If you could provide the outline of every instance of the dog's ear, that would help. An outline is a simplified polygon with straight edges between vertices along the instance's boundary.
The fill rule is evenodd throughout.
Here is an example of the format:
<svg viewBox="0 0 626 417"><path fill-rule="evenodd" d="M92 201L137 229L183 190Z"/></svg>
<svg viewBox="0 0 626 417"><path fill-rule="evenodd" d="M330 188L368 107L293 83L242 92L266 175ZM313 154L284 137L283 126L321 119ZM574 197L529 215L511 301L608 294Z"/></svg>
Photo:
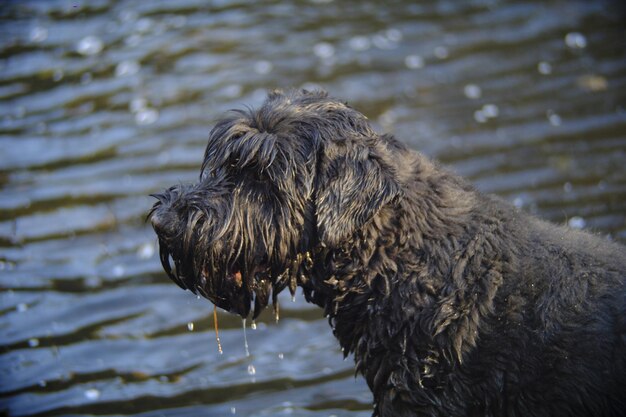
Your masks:
<svg viewBox="0 0 626 417"><path fill-rule="evenodd" d="M319 156L316 184L316 209L318 234L320 242L328 246L335 246L350 238L353 234L375 216L382 207L389 203L400 194L401 189L392 169L378 156L374 154L373 149L343 142L324 149Z"/></svg>

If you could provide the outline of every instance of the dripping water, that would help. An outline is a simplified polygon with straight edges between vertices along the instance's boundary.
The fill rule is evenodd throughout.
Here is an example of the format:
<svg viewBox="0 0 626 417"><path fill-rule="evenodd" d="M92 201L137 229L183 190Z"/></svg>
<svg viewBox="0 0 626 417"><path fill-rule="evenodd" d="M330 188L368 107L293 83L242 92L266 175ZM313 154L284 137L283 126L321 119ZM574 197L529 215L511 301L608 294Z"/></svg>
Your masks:
<svg viewBox="0 0 626 417"><path fill-rule="evenodd" d="M219 354L223 354L223 352L219 336L218 328L217 307L218 306L214 305L214 308L213 315L215 332L216 340Z"/></svg>
<svg viewBox="0 0 626 417"><path fill-rule="evenodd" d="M275 321L278 322L279 320L280 313L280 309L278 301L276 300L277 301L273 304Z"/></svg>
<svg viewBox="0 0 626 417"><path fill-rule="evenodd" d="M242 321L243 332L244 338L244 345L246 357L249 357L250 355L248 342L247 338L246 327L246 318L243 318Z"/></svg>

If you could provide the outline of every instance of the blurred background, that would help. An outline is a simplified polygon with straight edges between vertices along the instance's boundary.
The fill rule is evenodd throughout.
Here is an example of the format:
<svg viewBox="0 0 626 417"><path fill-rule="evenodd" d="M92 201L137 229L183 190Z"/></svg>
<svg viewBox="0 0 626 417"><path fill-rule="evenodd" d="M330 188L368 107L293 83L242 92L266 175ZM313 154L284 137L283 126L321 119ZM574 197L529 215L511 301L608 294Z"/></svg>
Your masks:
<svg viewBox="0 0 626 417"><path fill-rule="evenodd" d="M281 87L324 88L365 113L381 131L387 131L474 181L482 191L499 194L520 208L569 227L587 229L613 240L626 241L626 35L623 10L617 1L558 0L319 1L86 0L4 1L0 4L0 414L12 416L276 416L370 416L371 395L360 377L354 378L352 357L344 360L321 311L285 294L279 324L268 310L247 333L250 356L246 355L242 320L223 313L218 316L223 354L218 353L212 322L212 304L174 286L161 270L154 235L144 218L153 201L147 194L197 178L210 125L227 109L260 104L269 88Z"/></svg>

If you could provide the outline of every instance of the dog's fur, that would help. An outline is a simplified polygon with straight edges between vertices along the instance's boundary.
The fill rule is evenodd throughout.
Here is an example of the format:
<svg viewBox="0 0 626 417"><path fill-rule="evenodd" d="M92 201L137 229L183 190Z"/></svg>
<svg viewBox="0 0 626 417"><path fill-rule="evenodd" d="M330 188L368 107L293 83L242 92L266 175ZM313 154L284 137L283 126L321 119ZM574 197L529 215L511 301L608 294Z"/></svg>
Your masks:
<svg viewBox="0 0 626 417"><path fill-rule="evenodd" d="M364 375L374 395L374 416L623 416L626 412L626 333L625 248L604 239L537 220L497 198L479 193L467 182L407 148L391 136L374 133L366 117L322 92L273 92L259 110L235 111L217 124L211 132L198 184L175 186L159 195L149 217L159 238L162 264L170 277L182 287L203 295L220 307L246 317L254 304L254 317L284 288L302 287L307 300L323 307L346 355L353 352L357 370Z"/></svg>

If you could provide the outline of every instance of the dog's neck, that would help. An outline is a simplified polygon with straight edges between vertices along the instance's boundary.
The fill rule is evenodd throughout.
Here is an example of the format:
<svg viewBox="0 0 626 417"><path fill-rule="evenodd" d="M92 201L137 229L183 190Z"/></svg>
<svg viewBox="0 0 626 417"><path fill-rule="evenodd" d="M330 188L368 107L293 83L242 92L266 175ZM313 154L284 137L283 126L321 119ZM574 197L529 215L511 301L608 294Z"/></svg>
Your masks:
<svg viewBox="0 0 626 417"><path fill-rule="evenodd" d="M499 260L486 249L498 242L486 242L487 236L498 235L501 225L488 210L476 205L476 191L461 179L414 154L413 175L405 178L412 185L404 187L403 198L385 207L346 243L338 248L316 247L313 265L308 279L300 283L308 300L323 307L344 354L354 353L357 369L363 373L374 392L391 377L398 378L397 372L420 377L416 384L436 385L438 378L463 361L464 356L475 346L482 316L489 311L502 278L497 266ZM472 294L474 302L461 306L457 301L460 292ZM469 224L486 224L489 230L469 229ZM481 222L467 221L476 216L492 219ZM482 281L467 282L467 276L481 277ZM480 269L480 273L466 273L469 268Z"/></svg>

